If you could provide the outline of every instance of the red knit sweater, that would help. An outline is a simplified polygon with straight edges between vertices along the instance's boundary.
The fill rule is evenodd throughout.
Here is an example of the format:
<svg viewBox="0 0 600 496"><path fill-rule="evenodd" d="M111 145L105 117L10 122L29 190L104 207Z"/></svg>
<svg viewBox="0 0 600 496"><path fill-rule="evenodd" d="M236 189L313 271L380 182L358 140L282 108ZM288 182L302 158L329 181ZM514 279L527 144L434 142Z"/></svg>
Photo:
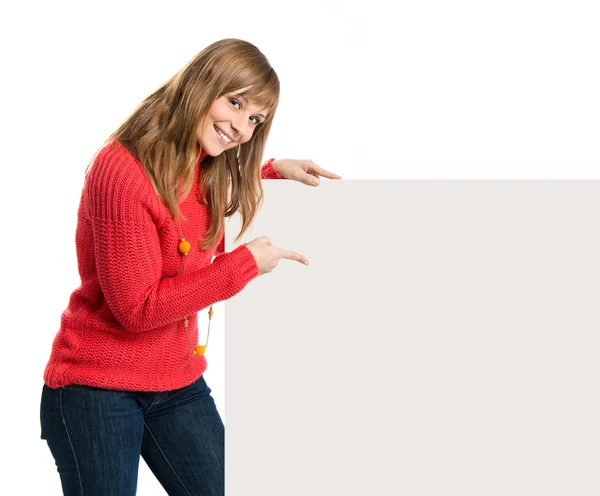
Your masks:
<svg viewBox="0 0 600 496"><path fill-rule="evenodd" d="M197 380L207 367L206 358L191 353L198 341L197 312L238 293L260 272L250 249L243 245L228 253L222 253L211 262L213 255L224 251L224 237L211 249L201 250L197 238L207 231L211 213L200 203L199 186L202 160L206 155L203 151L196 165L194 186L179 206L187 220L181 220L183 235L192 246L186 257L177 251L180 238L179 227L156 194L141 164L118 140L100 150L86 176L79 206L76 234L76 248L81 284L71 295L68 306L61 316L60 328L53 342L51 355L44 374L44 382L51 388L80 384L118 390L139 391L165 391L183 387ZM272 158L262 168L262 178L282 178L272 166ZM184 322L188 318L187 334Z"/></svg>

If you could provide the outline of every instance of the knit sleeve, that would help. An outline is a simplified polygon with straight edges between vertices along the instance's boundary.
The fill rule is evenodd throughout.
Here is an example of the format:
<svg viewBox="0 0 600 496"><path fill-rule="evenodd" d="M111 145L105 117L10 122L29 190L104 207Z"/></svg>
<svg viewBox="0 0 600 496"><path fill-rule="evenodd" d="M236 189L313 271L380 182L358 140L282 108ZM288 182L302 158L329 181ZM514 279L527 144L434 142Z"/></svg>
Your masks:
<svg viewBox="0 0 600 496"><path fill-rule="evenodd" d="M272 164L275 159L273 157L263 164L261 171L261 175L262 179L285 179L277 171Z"/></svg>
<svg viewBox="0 0 600 496"><path fill-rule="evenodd" d="M84 186L84 196L87 213L92 226L95 262L96 269L102 293L113 315L126 330L135 333L146 332L184 318L219 301L226 300L241 291L259 272L257 264L250 250L244 244L231 252L218 257L214 262L198 270L167 278L162 278L162 262L161 247L155 217L151 214L156 198L143 170L133 168L123 161L104 159L91 169Z"/></svg>

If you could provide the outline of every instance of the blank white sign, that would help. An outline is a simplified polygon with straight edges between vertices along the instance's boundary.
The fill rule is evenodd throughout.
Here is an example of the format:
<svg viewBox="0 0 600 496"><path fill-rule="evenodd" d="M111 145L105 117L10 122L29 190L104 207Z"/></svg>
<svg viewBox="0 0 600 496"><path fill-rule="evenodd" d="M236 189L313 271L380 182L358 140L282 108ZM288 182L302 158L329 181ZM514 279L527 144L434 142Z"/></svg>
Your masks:
<svg viewBox="0 0 600 496"><path fill-rule="evenodd" d="M259 277L225 304L226 490L227 496L413 495L510 496L600 495L600 440L599 361L600 241L597 216L600 211L599 181L419 181L323 181L317 189L292 181L264 181L265 201L250 230L237 244L232 242L242 224L238 215L227 222L227 251L260 236L269 236L274 245L300 252L309 258L310 266L283 259L272 273Z"/></svg>

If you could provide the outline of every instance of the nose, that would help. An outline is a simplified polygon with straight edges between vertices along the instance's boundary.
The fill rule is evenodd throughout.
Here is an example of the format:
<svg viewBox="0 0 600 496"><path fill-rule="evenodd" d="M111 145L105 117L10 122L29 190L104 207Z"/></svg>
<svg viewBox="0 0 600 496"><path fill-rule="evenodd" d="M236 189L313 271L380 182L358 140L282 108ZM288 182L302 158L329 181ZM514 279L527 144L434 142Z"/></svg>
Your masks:
<svg viewBox="0 0 600 496"><path fill-rule="evenodd" d="M236 141L245 142L249 140L252 134L252 130L249 125L249 119L244 114L231 122L232 128L236 135L234 138L236 138Z"/></svg>

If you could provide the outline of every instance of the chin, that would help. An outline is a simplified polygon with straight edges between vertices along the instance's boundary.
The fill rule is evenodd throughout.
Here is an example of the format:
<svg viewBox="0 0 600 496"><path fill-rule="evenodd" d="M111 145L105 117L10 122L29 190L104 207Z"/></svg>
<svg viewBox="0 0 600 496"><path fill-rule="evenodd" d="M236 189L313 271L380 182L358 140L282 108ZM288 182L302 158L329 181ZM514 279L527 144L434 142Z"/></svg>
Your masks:
<svg viewBox="0 0 600 496"><path fill-rule="evenodd" d="M221 147L217 147L211 144L209 144L202 147L207 154L208 156L215 157L221 154L225 149Z"/></svg>

